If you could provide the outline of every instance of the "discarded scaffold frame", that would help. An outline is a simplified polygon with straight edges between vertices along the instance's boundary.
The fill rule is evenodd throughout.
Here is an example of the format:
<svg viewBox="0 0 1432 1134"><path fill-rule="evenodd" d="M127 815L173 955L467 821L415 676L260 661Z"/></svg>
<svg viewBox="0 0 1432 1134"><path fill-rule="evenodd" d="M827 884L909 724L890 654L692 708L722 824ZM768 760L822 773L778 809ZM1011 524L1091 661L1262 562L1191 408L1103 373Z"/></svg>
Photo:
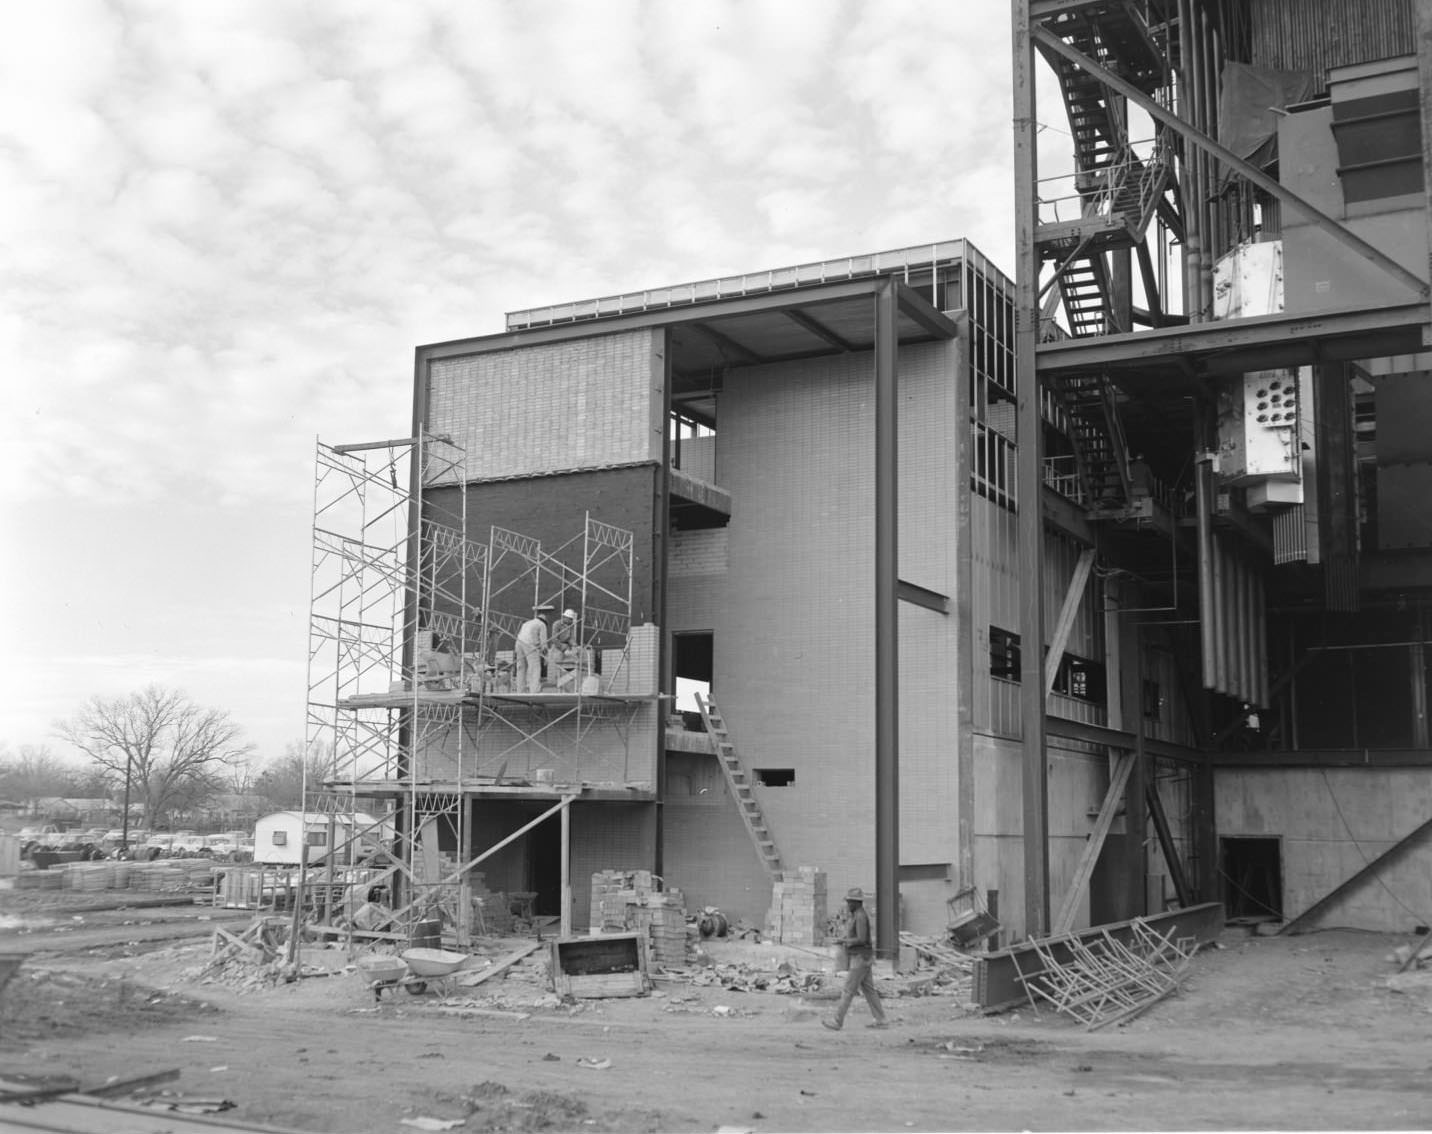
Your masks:
<svg viewBox="0 0 1432 1134"><path fill-rule="evenodd" d="M1159 1001L1179 991L1197 944L1195 938L1175 938L1173 928L1162 934L1139 917L1130 922L1131 940L1125 941L1106 931L1087 939L1061 938L1063 958L1049 947L1049 941L1030 941L1038 962L1038 970L1017 973L1032 1006L1038 1011L1040 1000L1084 1024L1091 1031L1113 1023L1128 1022Z"/></svg>

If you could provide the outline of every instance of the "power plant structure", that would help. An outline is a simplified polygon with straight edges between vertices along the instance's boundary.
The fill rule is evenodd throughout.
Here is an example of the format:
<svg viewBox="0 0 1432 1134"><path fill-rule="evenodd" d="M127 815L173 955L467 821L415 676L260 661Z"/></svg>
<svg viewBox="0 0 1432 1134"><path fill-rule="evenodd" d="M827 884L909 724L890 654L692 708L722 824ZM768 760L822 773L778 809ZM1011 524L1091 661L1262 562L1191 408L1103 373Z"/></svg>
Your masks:
<svg viewBox="0 0 1432 1134"><path fill-rule="evenodd" d="M768 928L786 885L807 884L819 919L824 890L871 892L879 953L894 957L900 930L939 934L963 902L988 915L990 946L1204 904L1288 930L1332 923L1407 932L1408 910L1432 907L1432 752L1426 648L1432 636L1432 468L1427 106L1432 83L1432 2L1396 0L1017 0L1012 4L1016 251L1012 277L961 238L509 313L504 332L417 347L409 435L317 450L309 745L333 754L308 810L369 815L384 834L364 869L394 887L399 927L440 916L462 938L515 908L567 935L598 923L594 875L648 871L700 906Z"/></svg>

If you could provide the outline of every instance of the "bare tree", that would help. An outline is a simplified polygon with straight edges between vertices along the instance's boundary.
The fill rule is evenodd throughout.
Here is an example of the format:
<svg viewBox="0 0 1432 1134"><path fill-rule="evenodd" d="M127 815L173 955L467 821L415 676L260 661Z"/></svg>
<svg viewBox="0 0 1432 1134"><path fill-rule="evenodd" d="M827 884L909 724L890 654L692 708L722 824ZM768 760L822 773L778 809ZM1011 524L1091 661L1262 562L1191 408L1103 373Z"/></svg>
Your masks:
<svg viewBox="0 0 1432 1134"><path fill-rule="evenodd" d="M269 799L280 810L301 807L305 782L310 792L319 790L322 785L337 778L332 744L320 739L307 747L296 741L287 744L282 756L267 762L254 780L253 790Z"/></svg>
<svg viewBox="0 0 1432 1134"><path fill-rule="evenodd" d="M75 717L59 725L58 733L90 758L96 766L112 774L118 784L128 782L131 798L143 801L145 818L153 824L175 808L188 806L219 786L221 774L252 752L252 746L242 742L240 730L225 712L196 705L181 692L150 686L141 692L117 699L92 698Z"/></svg>
<svg viewBox="0 0 1432 1134"><path fill-rule="evenodd" d="M43 797L68 795L76 779L74 767L63 763L45 746L22 745L13 756L6 747L0 745L0 798L28 802Z"/></svg>

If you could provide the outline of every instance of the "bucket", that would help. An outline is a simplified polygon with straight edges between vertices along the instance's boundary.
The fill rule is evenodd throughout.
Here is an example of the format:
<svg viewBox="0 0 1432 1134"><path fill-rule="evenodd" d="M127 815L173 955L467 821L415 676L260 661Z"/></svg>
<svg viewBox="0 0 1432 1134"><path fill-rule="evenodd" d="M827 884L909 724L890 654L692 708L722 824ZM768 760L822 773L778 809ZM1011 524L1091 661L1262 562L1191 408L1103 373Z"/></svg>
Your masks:
<svg viewBox="0 0 1432 1134"><path fill-rule="evenodd" d="M593 674L589 674L582 679L581 690L582 695L589 696L599 695L601 688L600 676Z"/></svg>
<svg viewBox="0 0 1432 1134"><path fill-rule="evenodd" d="M418 948L441 949L441 928L442 924L440 919L426 919L417 921L414 925L411 936L411 947Z"/></svg>

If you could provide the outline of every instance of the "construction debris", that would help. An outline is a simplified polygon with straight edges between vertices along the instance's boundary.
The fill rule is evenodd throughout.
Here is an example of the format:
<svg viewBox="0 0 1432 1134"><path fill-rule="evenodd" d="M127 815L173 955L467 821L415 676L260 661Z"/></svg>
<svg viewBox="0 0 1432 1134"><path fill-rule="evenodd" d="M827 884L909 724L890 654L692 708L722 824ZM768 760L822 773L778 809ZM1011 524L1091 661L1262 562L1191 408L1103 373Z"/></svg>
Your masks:
<svg viewBox="0 0 1432 1134"><path fill-rule="evenodd" d="M1056 1011L1076 1018L1091 1031L1111 1023L1126 1023L1180 988L1197 943L1194 938L1173 939L1173 928L1162 935L1138 917L1129 922L1132 934L1128 943L1105 931L1086 940L1073 935L1031 942L1041 967L1036 971L1017 973L1037 1013L1039 999L1051 1004ZM1068 951L1062 960L1049 945L1056 940Z"/></svg>

